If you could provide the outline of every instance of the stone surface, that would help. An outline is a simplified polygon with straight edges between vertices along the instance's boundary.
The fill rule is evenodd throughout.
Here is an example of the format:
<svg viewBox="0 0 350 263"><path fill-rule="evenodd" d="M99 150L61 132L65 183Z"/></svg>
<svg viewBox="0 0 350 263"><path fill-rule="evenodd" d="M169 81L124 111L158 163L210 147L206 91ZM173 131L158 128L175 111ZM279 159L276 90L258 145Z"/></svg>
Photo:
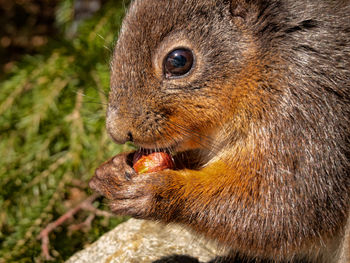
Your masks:
<svg viewBox="0 0 350 263"><path fill-rule="evenodd" d="M179 225L166 225L150 221L131 219L104 235L98 240L88 247L72 256L66 263L132 263L163 262L199 262L208 262L224 252L219 250L216 245L204 240L193 234Z"/></svg>

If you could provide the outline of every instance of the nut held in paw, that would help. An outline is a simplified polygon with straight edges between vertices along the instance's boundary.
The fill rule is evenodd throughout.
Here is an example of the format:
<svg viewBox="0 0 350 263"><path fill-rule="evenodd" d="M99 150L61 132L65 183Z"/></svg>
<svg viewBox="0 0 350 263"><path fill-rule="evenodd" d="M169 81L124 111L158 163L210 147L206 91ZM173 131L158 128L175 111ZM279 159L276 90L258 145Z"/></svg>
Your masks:
<svg viewBox="0 0 350 263"><path fill-rule="evenodd" d="M171 169L174 167L174 163L171 157L168 153L162 152L154 152L148 155L140 155L140 153L135 153L133 164L133 167L135 171L139 174L155 172L160 171L166 169Z"/></svg>

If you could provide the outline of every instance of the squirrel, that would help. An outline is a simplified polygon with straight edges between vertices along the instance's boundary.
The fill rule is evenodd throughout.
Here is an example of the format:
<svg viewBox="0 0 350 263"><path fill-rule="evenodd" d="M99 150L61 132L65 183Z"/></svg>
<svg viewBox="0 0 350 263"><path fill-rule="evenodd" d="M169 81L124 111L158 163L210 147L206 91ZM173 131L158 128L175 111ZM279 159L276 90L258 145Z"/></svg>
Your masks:
<svg viewBox="0 0 350 263"><path fill-rule="evenodd" d="M176 168L138 175L131 166L129 153L118 155L99 167L90 182L90 187L110 199L111 210L117 214L152 220L182 224L229 249L233 255L256 262L308 262L341 263L350 262L350 22L350 1L283 0L133 0L125 16L111 62L110 90L106 121L107 130L113 140L120 144L130 141L145 151L165 151L171 153L177 164Z"/></svg>

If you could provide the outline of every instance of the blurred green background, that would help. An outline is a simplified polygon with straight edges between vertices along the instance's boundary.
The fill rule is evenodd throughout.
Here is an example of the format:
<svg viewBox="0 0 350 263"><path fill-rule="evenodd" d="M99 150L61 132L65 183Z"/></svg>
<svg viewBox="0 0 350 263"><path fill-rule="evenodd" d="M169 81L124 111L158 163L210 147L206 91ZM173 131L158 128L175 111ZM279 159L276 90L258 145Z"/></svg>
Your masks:
<svg viewBox="0 0 350 263"><path fill-rule="evenodd" d="M41 242L37 237L42 229L92 194L87 184L99 164L121 151L128 146L119 146L112 143L105 131L105 111L109 86L109 64L120 26L128 1L109 1L97 0L95 5L88 6L93 0L0 0L0 110L0 262L45 262L41 252ZM94 241L101 235L123 221L125 218L96 215L93 219L90 212L82 210L50 234L50 253L56 262L61 262L67 259L75 252ZM96 208L108 211L107 201L99 197L92 205ZM74 230L75 226L87 220L92 220L90 225Z"/></svg>

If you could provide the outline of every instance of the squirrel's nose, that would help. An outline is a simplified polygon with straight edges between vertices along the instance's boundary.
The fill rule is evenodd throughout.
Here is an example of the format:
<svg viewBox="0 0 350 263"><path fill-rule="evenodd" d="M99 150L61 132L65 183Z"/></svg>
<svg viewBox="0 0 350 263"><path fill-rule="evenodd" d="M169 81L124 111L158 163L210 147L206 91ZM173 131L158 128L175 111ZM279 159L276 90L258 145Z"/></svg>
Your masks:
<svg viewBox="0 0 350 263"><path fill-rule="evenodd" d="M106 126L108 132L110 136L115 142L119 144L123 144L129 141L133 142L134 138L132 133L130 130L130 126L128 125L128 121L129 120L121 118L118 113L117 115L117 110L109 107L107 111Z"/></svg>
<svg viewBox="0 0 350 263"><path fill-rule="evenodd" d="M133 136L131 132L129 131L127 135L128 135L128 141L133 142Z"/></svg>

